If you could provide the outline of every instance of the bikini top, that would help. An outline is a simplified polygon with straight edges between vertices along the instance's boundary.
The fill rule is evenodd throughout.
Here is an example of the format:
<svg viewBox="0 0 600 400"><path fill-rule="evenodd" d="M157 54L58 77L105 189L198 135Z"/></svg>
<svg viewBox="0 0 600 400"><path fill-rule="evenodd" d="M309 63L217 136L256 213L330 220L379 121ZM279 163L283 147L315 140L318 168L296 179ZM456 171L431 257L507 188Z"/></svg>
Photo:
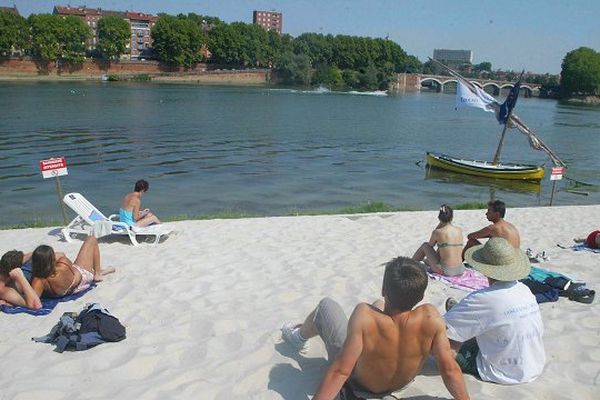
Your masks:
<svg viewBox="0 0 600 400"><path fill-rule="evenodd" d="M443 243L439 243L437 244L438 248L453 247L458 246L462 247L464 245L461 243L449 243L445 242Z"/></svg>
<svg viewBox="0 0 600 400"><path fill-rule="evenodd" d="M59 261L55 262L58 264L59 263L67 265L71 271L73 275L73 279L71 283L67 289L61 294L58 293L52 285L50 280L47 279L46 281L52 293L51 295L54 297L62 297L68 294L70 294L75 287L76 286L77 274L79 273L72 265L65 262Z"/></svg>

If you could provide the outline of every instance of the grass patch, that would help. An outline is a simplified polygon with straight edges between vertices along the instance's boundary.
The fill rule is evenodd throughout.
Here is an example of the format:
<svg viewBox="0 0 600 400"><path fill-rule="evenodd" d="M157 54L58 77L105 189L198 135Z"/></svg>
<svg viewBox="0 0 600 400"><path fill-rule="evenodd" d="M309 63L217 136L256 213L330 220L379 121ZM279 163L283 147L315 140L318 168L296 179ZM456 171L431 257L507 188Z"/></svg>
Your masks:
<svg viewBox="0 0 600 400"><path fill-rule="evenodd" d="M239 219L244 218L261 217L258 215L252 214L247 212L243 210L223 210L223 211L211 214L197 215L180 215L164 219L164 221L171 222L177 221L194 220L226 219Z"/></svg>
<svg viewBox="0 0 600 400"><path fill-rule="evenodd" d="M467 203L462 203L458 204L453 207L456 210L462 210L483 209L487 209L487 203L481 202L465 202Z"/></svg>
<svg viewBox="0 0 600 400"><path fill-rule="evenodd" d="M139 82L147 82L151 81L151 76L147 74L135 74L131 79L132 81Z"/></svg>
<svg viewBox="0 0 600 400"><path fill-rule="evenodd" d="M317 210L308 210L294 209L289 212L288 215L294 216L309 215L309 216L320 215L355 214L386 212L416 211L416 209L408 207L395 207L382 202L374 202L368 201L368 202L353 206L344 207L339 209L329 210L325 210L321 209Z"/></svg>
<svg viewBox="0 0 600 400"><path fill-rule="evenodd" d="M1 226L0 229L5 230L17 229L36 228L40 228L60 226L64 226L64 223L58 220L49 220L36 219L29 221L11 225Z"/></svg>
<svg viewBox="0 0 600 400"><path fill-rule="evenodd" d="M378 201L370 201L353 206L349 206L338 209L322 210L324 209L315 210L294 208L281 215L290 216L308 216L325 215L348 214L357 214L387 212L418 211L419 209L408 207L394 206ZM277 216L276 214L260 215L262 214L251 213L241 209L228 209L223 211L207 214L184 214L161 218L165 222L170 222L194 220L230 219L255 218L273 216ZM64 226L64 222L53 219L49 220L36 219L12 225L0 226L0 230L34 228L42 228L58 226ZM473 202L460 204L454 207L456 209L485 209L488 205L484 203Z"/></svg>
<svg viewBox="0 0 600 400"><path fill-rule="evenodd" d="M409 211L413 211L415 210L405 207L395 207L382 202L373 202L369 201L369 202L355 206L345 207L334 213L349 214L369 213L388 212Z"/></svg>

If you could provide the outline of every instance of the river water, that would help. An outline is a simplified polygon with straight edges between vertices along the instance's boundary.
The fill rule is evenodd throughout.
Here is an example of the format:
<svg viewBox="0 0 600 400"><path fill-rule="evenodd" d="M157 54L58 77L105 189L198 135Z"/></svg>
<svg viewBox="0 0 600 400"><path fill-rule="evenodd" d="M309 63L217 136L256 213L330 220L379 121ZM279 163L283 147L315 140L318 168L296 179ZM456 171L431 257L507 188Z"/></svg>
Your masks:
<svg viewBox="0 0 600 400"><path fill-rule="evenodd" d="M115 83L62 82L58 83L0 83L0 226L62 219L58 205L54 179L42 179L38 164L41 159L65 156L69 174L60 179L64 192L79 191L106 214L117 212L122 195L132 190L135 180L143 178L150 182L150 190L143 198L143 206L152 208L160 218L191 217L233 210L258 215L281 215L306 211L330 211L371 201L381 201L393 206L415 209L432 209L444 203L486 202L492 196L506 201L509 206L536 206L549 204L552 185L548 173L541 185L522 183L514 184L425 170L425 151L435 151L465 158L492 159L502 128L491 115L477 109L454 109L454 94L421 92L399 95L344 93L282 89ZM600 108L578 107L535 98L520 98L515 112L568 164L567 177L600 187ZM510 131L503 149L501 161L551 164L543 153L532 150L523 135ZM600 204L598 187L578 186L575 194L566 190L569 180L559 181L553 204Z"/></svg>

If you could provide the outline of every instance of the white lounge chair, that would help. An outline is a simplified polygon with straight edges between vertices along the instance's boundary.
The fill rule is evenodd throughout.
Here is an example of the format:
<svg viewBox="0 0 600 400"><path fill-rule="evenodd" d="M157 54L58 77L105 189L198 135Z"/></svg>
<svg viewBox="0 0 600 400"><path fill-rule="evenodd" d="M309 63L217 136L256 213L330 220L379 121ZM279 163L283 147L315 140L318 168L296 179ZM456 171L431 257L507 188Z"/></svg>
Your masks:
<svg viewBox="0 0 600 400"><path fill-rule="evenodd" d="M84 196L79 193L69 193L63 197L64 203L72 209L78 216L60 231L67 242L72 242L72 234L79 234L92 235L97 237L101 237L109 235L127 235L135 247L139 245L135 235L155 236L155 241L151 244L157 244L162 237L170 234L172 230L161 225L155 225L147 227L138 227L130 226L125 223L118 221L118 215L114 214L107 217L89 202Z"/></svg>

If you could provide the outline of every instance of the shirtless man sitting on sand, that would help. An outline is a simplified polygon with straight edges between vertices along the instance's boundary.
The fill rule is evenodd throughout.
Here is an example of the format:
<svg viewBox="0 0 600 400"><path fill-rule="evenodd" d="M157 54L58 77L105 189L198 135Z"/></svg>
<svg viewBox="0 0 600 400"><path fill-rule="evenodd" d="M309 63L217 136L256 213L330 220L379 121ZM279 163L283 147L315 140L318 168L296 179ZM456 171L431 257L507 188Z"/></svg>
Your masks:
<svg viewBox="0 0 600 400"><path fill-rule="evenodd" d="M282 329L282 338L299 351L303 350L308 339L319 335L325 344L330 364L313 400L334 399L345 384L353 390L367 391L379 394L400 389L410 383L421 370L430 353L434 355L445 385L454 399L465 399L469 398L460 368L456 362L446 334L446 325L435 307L429 303L413 308L423 297L428 281L427 275L417 262L407 257L398 257L388 263L385 270L382 292L384 300L371 305L364 303L357 305L348 321L340 305L329 298L324 298L302 324L285 324Z"/></svg>
<svg viewBox="0 0 600 400"><path fill-rule="evenodd" d="M100 267L100 253L97 240L89 235L84 241L76 258L73 262L62 253L55 253L52 247L45 245L37 246L32 255L32 262L33 276L31 285L38 296L61 297L77 293L87 289L95 282L103 280L104 275L115 272L115 268L108 268L103 271Z"/></svg>
<svg viewBox="0 0 600 400"><path fill-rule="evenodd" d="M14 306L20 306L35 309L40 309L42 305L39 297L30 285L31 275L27 276L22 269L23 264L27 262L31 257L31 253L25 254L22 251L12 250L5 253L0 260L0 304L6 304Z"/></svg>
<svg viewBox="0 0 600 400"><path fill-rule="evenodd" d="M483 238L500 237L505 239L515 248L520 248L520 236L516 227L512 224L504 220L506 209L505 203L499 200L497 200L488 202L488 208L486 214L487 220L493 223L478 231L470 233L466 236L468 240L463 250L463 261L466 250L471 247L482 244L478 239Z"/></svg>

